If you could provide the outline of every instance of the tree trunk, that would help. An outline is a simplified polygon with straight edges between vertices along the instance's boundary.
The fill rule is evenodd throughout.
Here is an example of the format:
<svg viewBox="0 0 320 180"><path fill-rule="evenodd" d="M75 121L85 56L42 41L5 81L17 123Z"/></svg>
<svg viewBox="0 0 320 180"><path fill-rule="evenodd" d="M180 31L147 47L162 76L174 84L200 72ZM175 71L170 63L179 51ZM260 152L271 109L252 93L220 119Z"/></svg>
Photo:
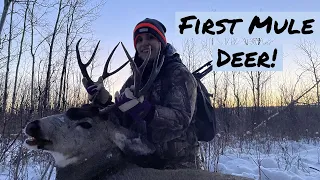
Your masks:
<svg viewBox="0 0 320 180"><path fill-rule="evenodd" d="M316 90L317 102L318 107L320 104L320 99L319 88L319 84L317 84L316 86ZM314 75L315 81L318 82L317 70L318 69L314 68L314 73L313 71Z"/></svg>
<svg viewBox="0 0 320 180"><path fill-rule="evenodd" d="M233 94L235 98L236 108L236 114L239 118L240 116L240 104L239 89L239 85L236 83L239 81L236 81L236 76L239 76L240 73L234 72L232 72L232 80L233 90Z"/></svg>
<svg viewBox="0 0 320 180"><path fill-rule="evenodd" d="M63 96L63 108L65 104L64 98L65 99L63 94L65 94L66 75L67 60L68 60L70 44L72 44L68 41L70 40L70 36L73 25L74 19L74 13L77 6L78 1L76 1L75 4L72 4L71 2L68 14L67 27L67 32L65 40L65 54L63 62L63 66L61 75L60 80L59 92L58 96L57 109L60 109L61 105L61 100Z"/></svg>
<svg viewBox="0 0 320 180"><path fill-rule="evenodd" d="M59 7L57 16L54 28L50 45L50 48L48 62L48 66L46 76L45 86L44 90L43 103L43 107L42 105L43 110L46 110L49 102L50 96L50 88L51 82L50 84L51 76L51 72L52 60L54 44L58 29L58 24L60 20L60 17L62 9L62 0L60 0L59 3Z"/></svg>
<svg viewBox="0 0 320 180"><path fill-rule="evenodd" d="M22 33L20 44L19 54L16 68L14 84L13 96L12 97L11 113L13 113L14 109L15 109L15 105L17 89L17 82L19 69L21 58L22 53L23 49L23 45L25 36L26 28L27 19L27 15L29 7L29 0L27 2L27 6L24 13L24 21Z"/></svg>
<svg viewBox="0 0 320 180"><path fill-rule="evenodd" d="M8 86L9 72L11 53L12 34L13 26L13 14L14 2L12 2L11 10L10 25L9 37L8 52L7 64L6 68L5 81L4 93L3 102L3 121L3 130L2 135L4 135L6 126L6 115L5 117L7 104L8 92Z"/></svg>
<svg viewBox="0 0 320 180"><path fill-rule="evenodd" d="M0 38L1 38L3 26L4 26L5 21L7 14L7 13L9 9L10 3L14 0L4 0L4 5L1 18L0 23Z"/></svg>
<svg viewBox="0 0 320 180"><path fill-rule="evenodd" d="M35 60L35 53L33 49L34 43L34 11L35 3L37 2L33 2L31 13L30 21L31 27L31 43L30 52L32 57L32 61L31 80L31 85L30 100L31 110L29 111L33 112L34 110L35 105L34 98L34 82Z"/></svg>

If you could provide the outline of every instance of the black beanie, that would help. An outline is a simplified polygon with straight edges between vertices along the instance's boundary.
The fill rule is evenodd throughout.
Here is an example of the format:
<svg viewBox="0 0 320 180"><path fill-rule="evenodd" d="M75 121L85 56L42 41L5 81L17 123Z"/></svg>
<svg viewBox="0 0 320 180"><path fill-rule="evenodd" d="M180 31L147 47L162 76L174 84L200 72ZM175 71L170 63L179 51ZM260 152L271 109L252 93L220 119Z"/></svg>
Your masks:
<svg viewBox="0 0 320 180"><path fill-rule="evenodd" d="M145 19L137 24L135 28L133 34L134 42L134 46L136 49L136 41L139 34L146 33L150 33L152 34L161 42L162 48L166 46L167 42L165 35L166 31L166 28L162 23L155 19L145 18L147 19Z"/></svg>

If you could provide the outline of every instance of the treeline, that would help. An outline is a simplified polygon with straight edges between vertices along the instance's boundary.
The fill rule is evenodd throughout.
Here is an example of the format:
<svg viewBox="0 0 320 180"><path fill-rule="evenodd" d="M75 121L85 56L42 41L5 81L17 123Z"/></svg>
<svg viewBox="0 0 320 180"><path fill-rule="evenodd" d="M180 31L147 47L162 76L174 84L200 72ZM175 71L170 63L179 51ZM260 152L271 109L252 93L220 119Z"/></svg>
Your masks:
<svg viewBox="0 0 320 180"><path fill-rule="evenodd" d="M0 115L2 132L4 133L8 122L12 123L16 121L13 117L25 118L26 114L43 116L53 111L63 111L68 107L84 103L86 99L85 95L81 90L81 77L76 63L75 46L77 40L83 38L82 50L87 50L81 52L85 56L91 53L94 41L92 37L92 32L91 25L98 16L104 1L78 0L61 0L57 1L45 0L36 0L14 1L9 0L4 2L4 9L1 22L2 26L0 41Z"/></svg>
<svg viewBox="0 0 320 180"><path fill-rule="evenodd" d="M217 108L216 113L217 120L221 123L220 126L223 132L229 135L237 137L254 136L258 135L261 137L265 137L270 136L281 139L284 138L288 138L292 140L296 140L314 138L320 138L320 110L319 106L315 105L297 105L295 106L291 106L287 108L279 106L277 107L262 107L258 109L254 107L228 108ZM281 113L277 114L279 111L283 111ZM273 117L271 116L276 115Z"/></svg>

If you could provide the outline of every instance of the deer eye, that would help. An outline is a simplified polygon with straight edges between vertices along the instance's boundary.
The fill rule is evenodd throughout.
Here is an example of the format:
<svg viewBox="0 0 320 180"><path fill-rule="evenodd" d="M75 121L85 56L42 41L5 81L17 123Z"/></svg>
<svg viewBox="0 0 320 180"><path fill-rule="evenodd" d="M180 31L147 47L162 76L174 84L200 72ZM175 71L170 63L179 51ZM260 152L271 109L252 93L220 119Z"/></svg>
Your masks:
<svg viewBox="0 0 320 180"><path fill-rule="evenodd" d="M85 129L88 129L92 127L92 125L88 122L81 122L76 124L78 125L76 126L79 126Z"/></svg>

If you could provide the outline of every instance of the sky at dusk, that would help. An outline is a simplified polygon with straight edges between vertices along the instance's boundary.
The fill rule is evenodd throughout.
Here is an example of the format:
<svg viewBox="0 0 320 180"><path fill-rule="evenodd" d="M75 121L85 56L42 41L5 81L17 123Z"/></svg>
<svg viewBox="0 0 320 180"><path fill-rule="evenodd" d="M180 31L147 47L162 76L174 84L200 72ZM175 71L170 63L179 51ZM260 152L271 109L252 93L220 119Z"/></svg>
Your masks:
<svg viewBox="0 0 320 180"><path fill-rule="evenodd" d="M101 14L93 24L94 36L97 39L101 40L100 47L99 58L107 56L114 46L120 41L124 43L132 56L134 55L133 40L133 29L138 22L148 17L157 19L163 23L167 29L166 35L168 42L174 44L177 50L181 52L181 45L184 39L180 36L177 36L175 18L176 12L253 12L316 12L320 6L320 2L316 0L276 0L262 1L244 0L240 1L236 0L219 1L215 0L200 0L196 1L190 0L170 0L156 1L138 0L134 1L114 0L108 0L106 2L101 10ZM296 52L295 43L299 43L298 39L291 41L279 41L283 45L284 57L284 70L288 69L296 68L296 65L291 61L297 55L290 52ZM126 61L123 51L119 46L112 64L115 68ZM125 69L118 74L117 80L122 84L123 79L127 78L128 69ZM106 61L102 58L101 63ZM114 89L118 89L116 85Z"/></svg>
<svg viewBox="0 0 320 180"><path fill-rule="evenodd" d="M101 40L99 50L96 56L98 60L99 67L95 70L96 80L102 69L104 64L109 54L115 45L121 40L127 48L132 57L135 53L133 45L133 29L137 23L146 18L153 18L159 20L165 25L167 30L166 35L167 41L175 46L179 53L182 53L182 44L185 37L178 36L176 30L177 25L175 20L177 12L229 12L235 14L239 12L317 12L320 6L320 0L270 0L266 1L260 0L227 0L223 1L213 0L163 0L159 1L143 0L106 0L100 10L99 16L93 23L91 29L93 30L92 37L97 40ZM290 73L295 72L291 70L297 67L293 61L298 55L295 45L299 42L299 39L293 39L286 41L276 39L277 43L283 44L284 65L283 63L284 71L290 70ZM128 65L127 67L114 76L114 82L111 91L119 89L123 82L128 76L130 72ZM119 46L112 60L112 68L114 69L118 67L127 60L121 46ZM2 9L4 1L0 1L0 8ZM281 72L277 74L287 74L289 72Z"/></svg>

